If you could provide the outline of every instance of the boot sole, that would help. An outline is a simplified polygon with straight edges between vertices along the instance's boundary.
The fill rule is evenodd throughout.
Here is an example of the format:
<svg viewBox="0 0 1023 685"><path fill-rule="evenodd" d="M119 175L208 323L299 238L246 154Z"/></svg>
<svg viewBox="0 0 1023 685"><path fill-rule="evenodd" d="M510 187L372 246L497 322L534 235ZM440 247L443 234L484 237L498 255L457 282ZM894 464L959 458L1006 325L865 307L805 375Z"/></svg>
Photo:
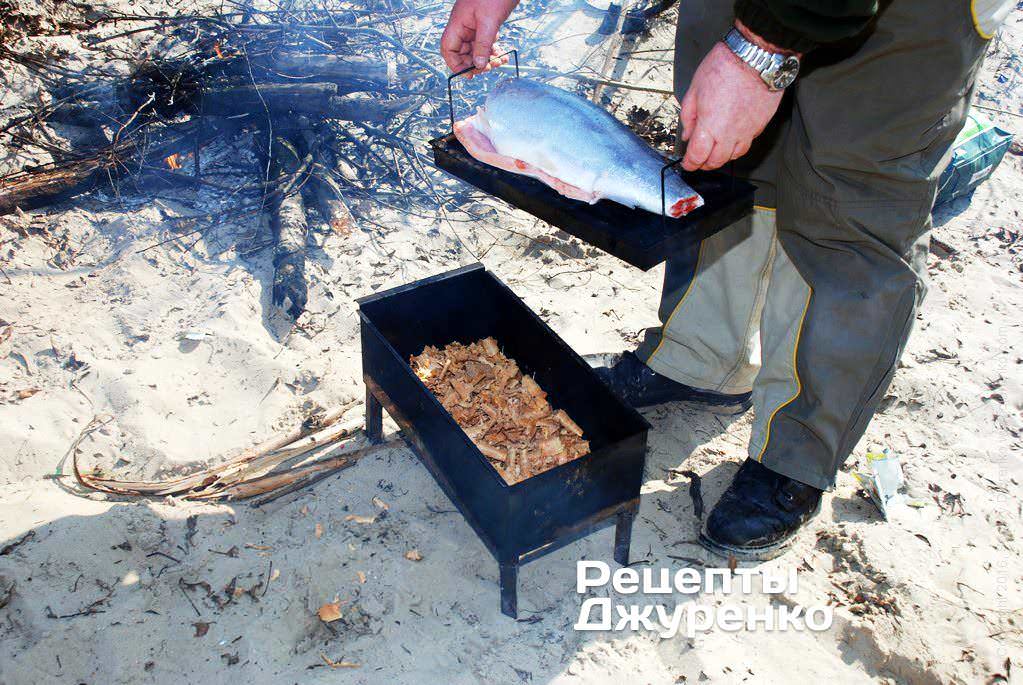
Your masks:
<svg viewBox="0 0 1023 685"><path fill-rule="evenodd" d="M767 561L782 555L789 549L791 541L795 537L795 533L779 542L767 546L755 548L739 548L716 542L701 531L698 537L699 544L709 551L727 559L732 557L744 561Z"/></svg>
<svg viewBox="0 0 1023 685"><path fill-rule="evenodd" d="M716 541L706 534L705 528L701 529L698 538L699 543L706 549L723 557L728 558L732 556L739 560L748 561L768 561L780 556L789 550L792 542L807 523L819 514L822 506L823 498L821 498L814 510L800 527L778 542L759 547L748 547L742 548L729 545Z"/></svg>

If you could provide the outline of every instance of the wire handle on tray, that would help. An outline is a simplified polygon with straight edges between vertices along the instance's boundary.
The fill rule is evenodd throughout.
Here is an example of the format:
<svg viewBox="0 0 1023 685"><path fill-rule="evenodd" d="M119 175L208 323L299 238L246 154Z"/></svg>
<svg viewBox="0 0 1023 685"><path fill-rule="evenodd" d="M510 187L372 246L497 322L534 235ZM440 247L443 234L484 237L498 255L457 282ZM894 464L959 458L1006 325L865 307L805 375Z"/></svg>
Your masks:
<svg viewBox="0 0 1023 685"><path fill-rule="evenodd" d="M666 228L667 215L666 212L666 175L669 169L678 165L682 162L684 158L680 158L669 162L662 166L660 173L661 191L661 212L662 228ZM734 190L735 182L734 160L728 163L729 190Z"/></svg>
<svg viewBox="0 0 1023 685"><path fill-rule="evenodd" d="M452 133L454 132L454 127L455 121L453 103L452 82L455 78L476 70L476 66L470 66L449 76L447 80L447 91L449 107L449 116ZM512 49L496 57L499 59L512 54L515 66L516 78L520 77L518 54L517 49Z"/></svg>
<svg viewBox="0 0 1023 685"><path fill-rule="evenodd" d="M666 212L666 175L669 169L678 165L683 161L683 157L678 159L674 160L662 166L660 173L661 197L661 214L662 228L666 228L666 221L667 217Z"/></svg>

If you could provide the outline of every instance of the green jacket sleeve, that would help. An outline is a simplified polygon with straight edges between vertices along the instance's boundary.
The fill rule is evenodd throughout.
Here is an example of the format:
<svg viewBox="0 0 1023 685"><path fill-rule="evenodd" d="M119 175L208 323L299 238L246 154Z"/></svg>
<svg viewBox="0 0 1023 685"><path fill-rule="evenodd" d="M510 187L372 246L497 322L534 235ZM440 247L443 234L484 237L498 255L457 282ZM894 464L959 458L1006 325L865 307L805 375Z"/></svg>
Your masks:
<svg viewBox="0 0 1023 685"><path fill-rule="evenodd" d="M878 11L878 0L735 0L735 16L752 31L767 41L784 48L798 52L806 52L820 44L832 42L853 36L865 28Z"/></svg>

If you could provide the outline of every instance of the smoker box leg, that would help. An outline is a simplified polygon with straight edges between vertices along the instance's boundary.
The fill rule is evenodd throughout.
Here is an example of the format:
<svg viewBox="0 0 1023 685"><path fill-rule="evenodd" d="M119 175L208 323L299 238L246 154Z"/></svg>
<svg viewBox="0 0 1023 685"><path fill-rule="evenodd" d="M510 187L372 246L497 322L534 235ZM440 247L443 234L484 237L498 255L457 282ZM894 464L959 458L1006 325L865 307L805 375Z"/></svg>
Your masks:
<svg viewBox="0 0 1023 685"><path fill-rule="evenodd" d="M621 512L617 516L617 521L615 531L614 551L613 555L616 562L623 566L628 565L633 523L638 512L638 507L632 507Z"/></svg>
<svg viewBox="0 0 1023 685"><path fill-rule="evenodd" d="M366 393L365 410L365 431L368 439L373 443L378 443L382 441L382 406L367 385Z"/></svg>
<svg viewBox="0 0 1023 685"><path fill-rule="evenodd" d="M501 608L502 613L512 618L517 618L517 580L518 564L514 563L500 563Z"/></svg>

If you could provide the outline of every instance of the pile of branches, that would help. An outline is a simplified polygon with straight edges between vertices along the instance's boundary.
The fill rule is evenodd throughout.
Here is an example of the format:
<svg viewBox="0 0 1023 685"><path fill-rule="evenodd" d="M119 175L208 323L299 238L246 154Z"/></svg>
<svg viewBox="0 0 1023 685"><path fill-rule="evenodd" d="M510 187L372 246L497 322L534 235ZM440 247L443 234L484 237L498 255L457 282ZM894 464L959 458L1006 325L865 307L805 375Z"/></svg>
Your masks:
<svg viewBox="0 0 1023 685"><path fill-rule="evenodd" d="M355 464L362 458L398 446L400 438L349 449L356 438L364 435L359 426L339 425L342 418L354 405L350 404L337 412L310 417L300 426L285 434L274 437L212 467L198 470L188 475L156 481L131 481L115 478L96 468L84 470L79 461L79 444L93 432L101 429L114 418L107 415L96 416L87 425L72 446L70 453L72 472L78 484L85 489L118 496L141 497L175 497L186 500L211 502L249 500L257 507L311 486L319 481Z"/></svg>
<svg viewBox="0 0 1023 685"><path fill-rule="evenodd" d="M286 2L261 11L249 4L235 3L233 12L169 17L91 11L85 21L97 31L87 42L93 51L107 52L106 68L78 72L62 67L60 57L0 46L0 58L16 62L39 76L50 88L47 101L0 127L13 146L49 156L50 162L24 167L0 177L0 214L39 208L103 186L120 194L184 184L222 193L235 203L230 213L214 212L173 239L204 234L227 220L268 213L274 236L273 303L296 319L306 306L305 249L310 210L314 209L331 228L344 233L353 225L353 199L393 200L401 208L438 201L427 160L410 142L444 130L443 74L434 65L439 23L423 20L423 10L388 3L318 4L300 9ZM203 153L214 140L251 148L260 164L238 183L225 183L204 165ZM49 127L56 125L76 131L74 147L55 143ZM148 41L149 47L134 54L112 46Z"/></svg>

